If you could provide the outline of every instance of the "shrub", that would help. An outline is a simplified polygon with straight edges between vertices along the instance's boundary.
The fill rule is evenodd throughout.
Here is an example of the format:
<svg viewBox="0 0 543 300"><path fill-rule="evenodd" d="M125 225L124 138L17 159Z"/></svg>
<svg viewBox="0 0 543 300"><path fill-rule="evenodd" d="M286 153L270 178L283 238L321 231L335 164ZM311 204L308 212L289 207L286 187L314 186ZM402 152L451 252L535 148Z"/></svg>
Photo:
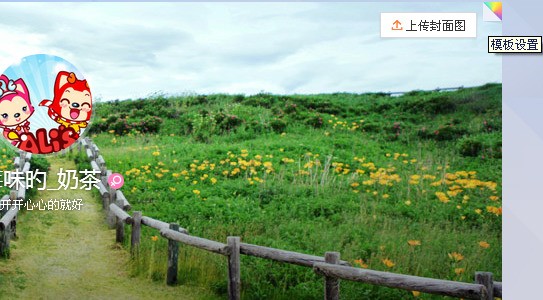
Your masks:
<svg viewBox="0 0 543 300"><path fill-rule="evenodd" d="M118 120L112 123L110 123L109 128L109 130L114 130L115 133L121 135L123 135L129 132L132 128L131 123L130 125L126 119L118 119Z"/></svg>
<svg viewBox="0 0 543 300"><path fill-rule="evenodd" d="M89 133L98 133L102 132L107 131L109 126L107 125L109 124L104 121L100 120L94 120L90 125L88 129L87 129Z"/></svg>
<svg viewBox="0 0 543 300"><path fill-rule="evenodd" d="M273 95L265 93L259 93L259 94L252 96L244 98L246 99L242 102L246 105L257 107L260 107L271 108L275 103L277 99Z"/></svg>
<svg viewBox="0 0 543 300"><path fill-rule="evenodd" d="M483 148L483 143L480 141L473 138L464 138L457 143L457 145L459 152L462 156L473 157L478 157L481 152Z"/></svg>
<svg viewBox="0 0 543 300"><path fill-rule="evenodd" d="M159 130L163 121L161 118L154 116L146 116L140 121L132 124L131 127L134 129L143 133L157 133Z"/></svg>
<svg viewBox="0 0 543 300"><path fill-rule="evenodd" d="M428 139L432 139L438 141L445 141L454 140L460 138L469 132L464 128L450 124L443 126L443 125L438 128L434 130L430 130L425 127L421 128L418 132L417 135L422 138Z"/></svg>
<svg viewBox="0 0 543 300"><path fill-rule="evenodd" d="M190 106L194 106L208 103L208 100L206 95L199 95L197 96L189 97L187 103Z"/></svg>
<svg viewBox="0 0 543 300"><path fill-rule="evenodd" d="M239 95L234 95L233 98L233 102L238 103L244 102L243 101L245 98L245 96L241 94L237 94Z"/></svg>
<svg viewBox="0 0 543 300"><path fill-rule="evenodd" d="M255 120L255 121L250 122L246 125L248 130L253 132L254 133L261 133L265 132L269 130L269 125L265 124L264 122L260 122Z"/></svg>
<svg viewBox="0 0 543 300"><path fill-rule="evenodd" d="M483 120L483 132L488 132L501 131L502 129L501 119L489 119L487 120Z"/></svg>
<svg viewBox="0 0 543 300"><path fill-rule="evenodd" d="M308 125L314 128L320 128L323 126L324 122L323 118L319 115L321 114L316 114L308 117L305 122Z"/></svg>
<svg viewBox="0 0 543 300"><path fill-rule="evenodd" d="M270 124L274 132L280 133L284 132L287 126L287 124L284 120L275 118L275 119L272 120Z"/></svg>
<svg viewBox="0 0 543 300"><path fill-rule="evenodd" d="M371 132L376 133L381 131L383 127L382 124L379 123L374 121L368 121L364 123L363 123L361 127L360 127L363 132Z"/></svg>
<svg viewBox="0 0 543 300"><path fill-rule="evenodd" d="M222 132L226 131L230 132L230 131L235 129L244 122L239 117L235 115L225 115L225 117L220 121L222 122L218 122L219 127Z"/></svg>
<svg viewBox="0 0 543 300"><path fill-rule="evenodd" d="M288 114L293 114L297 113L297 105L293 103L287 103L284 108L284 112Z"/></svg>

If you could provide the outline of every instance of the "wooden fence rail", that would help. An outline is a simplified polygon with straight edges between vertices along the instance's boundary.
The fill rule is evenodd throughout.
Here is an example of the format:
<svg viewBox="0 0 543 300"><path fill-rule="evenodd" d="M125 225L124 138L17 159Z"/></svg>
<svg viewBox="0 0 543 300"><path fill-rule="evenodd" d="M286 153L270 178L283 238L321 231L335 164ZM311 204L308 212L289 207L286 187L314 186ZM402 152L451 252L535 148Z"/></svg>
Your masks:
<svg viewBox="0 0 543 300"><path fill-rule="evenodd" d="M165 222L151 218L146 216L142 216L141 219L141 223L149 227L159 230L159 231L164 228L169 228L169 224ZM188 234L187 230L179 226L178 231L182 233Z"/></svg>
<svg viewBox="0 0 543 300"><path fill-rule="evenodd" d="M407 275L357 268L348 267L326 263L315 263L313 268L316 273L325 276L349 280L408 290L413 290L435 294L470 299L486 299L486 289L483 285L436 279Z"/></svg>
<svg viewBox="0 0 543 300"><path fill-rule="evenodd" d="M284 250L272 248L257 245L242 243L240 245L240 250L241 254L282 262L303 266L308 267L312 267L314 263L321 262L325 262L325 258L317 256ZM347 261L339 261L338 263L346 266L350 265Z"/></svg>
<svg viewBox="0 0 543 300"><path fill-rule="evenodd" d="M168 239L168 265L166 282L170 285L177 283L178 265L178 242L225 256L228 260L228 291L229 299L240 299L241 292L240 255L245 255L312 268L314 272L324 277L324 300L337 300L340 296L340 279L348 280L401 289L462 298L487 300L502 296L502 283L493 281L491 272L475 272L475 283L460 282L385 272L351 267L349 262L340 260L340 252L326 252L324 257L317 256L245 243L241 242L239 237L229 236L226 244L203 238L189 235L187 230L174 223L168 223L145 216L139 211L134 212L132 217L127 212L132 208L121 191L111 188L107 182L107 178L113 173L105 167L105 161L99 153L99 149L89 138L80 140L78 147L80 152L84 150L94 170L101 170L101 182L98 184L104 208L108 213L108 223L116 227L117 241L121 243L124 239L124 227L126 223L132 226L131 235L131 253L137 253L141 238L141 224L159 230L161 236Z"/></svg>

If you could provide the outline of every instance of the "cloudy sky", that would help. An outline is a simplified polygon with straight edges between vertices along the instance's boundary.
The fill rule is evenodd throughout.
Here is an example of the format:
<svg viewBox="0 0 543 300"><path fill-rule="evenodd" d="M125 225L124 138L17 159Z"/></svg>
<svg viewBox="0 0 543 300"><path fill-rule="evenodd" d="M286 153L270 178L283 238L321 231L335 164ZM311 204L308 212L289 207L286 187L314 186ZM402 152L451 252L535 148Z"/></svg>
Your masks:
<svg viewBox="0 0 543 300"><path fill-rule="evenodd" d="M0 51L0 69L4 70L24 56L39 53L45 53L60 56L78 66L90 83L95 99L105 100L144 97L156 92L172 94L191 93L236 93L253 94L261 91L275 93L388 92L447 87L480 85L488 82L501 82L501 56L487 53L487 35L501 35L501 22L482 22L482 3L302 3L291 3L0 3L0 33L2 40ZM380 39L380 12L476 12L478 16L477 38L445 39Z"/></svg>

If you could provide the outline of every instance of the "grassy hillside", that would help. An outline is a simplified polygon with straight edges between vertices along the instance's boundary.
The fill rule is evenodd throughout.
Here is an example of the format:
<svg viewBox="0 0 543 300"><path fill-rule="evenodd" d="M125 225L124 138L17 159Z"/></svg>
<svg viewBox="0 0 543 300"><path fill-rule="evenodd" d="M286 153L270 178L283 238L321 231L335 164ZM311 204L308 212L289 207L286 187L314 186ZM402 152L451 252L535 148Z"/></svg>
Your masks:
<svg viewBox="0 0 543 300"><path fill-rule="evenodd" d="M146 99L97 103L90 134L101 149L109 168L125 175L123 191L134 208L149 216L186 227L192 234L224 242L227 235L239 235L244 242L320 255L327 251L339 251L344 259L359 267L416 275L472 282L475 270L492 271L497 281L501 279L501 84L487 85L450 92L413 91L397 98L384 94L259 95L200 95L177 97L156 96ZM322 279L306 268L281 264L242 256L243 297L247 299L266 298L311 299L322 298ZM186 247L181 247L180 277L183 284L200 284L222 296L226 291L226 262L223 258ZM163 281L165 271L165 240L151 240L152 231L146 231L141 258L134 262L133 274ZM409 299L416 296L409 292L342 281L342 295L347 299ZM424 299L433 298L427 295L419 295Z"/></svg>

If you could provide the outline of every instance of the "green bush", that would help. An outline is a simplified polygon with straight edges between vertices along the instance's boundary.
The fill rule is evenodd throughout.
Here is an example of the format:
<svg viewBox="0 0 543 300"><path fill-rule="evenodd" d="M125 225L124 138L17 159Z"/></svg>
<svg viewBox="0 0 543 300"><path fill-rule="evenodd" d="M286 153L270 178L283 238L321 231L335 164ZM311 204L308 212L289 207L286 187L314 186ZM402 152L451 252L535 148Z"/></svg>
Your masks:
<svg viewBox="0 0 543 300"><path fill-rule="evenodd" d="M157 133L159 130L163 121L160 117L152 116L145 116L141 121L132 123L131 127L136 130L142 133Z"/></svg>
<svg viewBox="0 0 543 300"><path fill-rule="evenodd" d="M430 130L423 126L417 133L419 137L426 139L432 139L438 141L448 141L458 139L467 134L468 132L466 129L459 126L454 125L450 124L449 125L441 126L434 130Z"/></svg>
<svg viewBox="0 0 543 300"><path fill-rule="evenodd" d="M127 119L118 119L118 120L114 122L109 125L109 130L113 130L115 134L123 135L127 133L132 129L132 125L129 123Z"/></svg>
<svg viewBox="0 0 543 300"><path fill-rule="evenodd" d="M457 146L459 153L463 156L470 157L493 158L502 158L502 149L501 134L497 133L493 133L491 134L481 134L474 136L464 138L458 141Z"/></svg>
<svg viewBox="0 0 543 300"><path fill-rule="evenodd" d="M316 115L312 115L307 118L306 119L305 123L310 126L314 128L320 128L324 125L324 121L321 115L319 114L314 114Z"/></svg>
<svg viewBox="0 0 543 300"><path fill-rule="evenodd" d="M284 108L284 112L288 114L296 114L298 110L297 105L293 103L287 103Z"/></svg>
<svg viewBox="0 0 543 300"><path fill-rule="evenodd" d="M472 138L464 138L457 143L457 147L459 151L459 153L463 156L472 157L478 157L483 149L483 143L480 141L476 139Z"/></svg>
<svg viewBox="0 0 543 300"><path fill-rule="evenodd" d="M280 133L284 132L287 126L287 124L284 120L275 118L275 119L272 120L270 124L274 132Z"/></svg>
<svg viewBox="0 0 543 300"><path fill-rule="evenodd" d="M222 133L227 132L234 130L243 123L243 120L238 117L239 116L228 114L220 113L215 116L215 117L219 128Z"/></svg>
<svg viewBox="0 0 543 300"><path fill-rule="evenodd" d="M366 121L368 122L363 123L361 127L360 127L362 131L366 132L370 132L375 133L380 132L383 128L382 124L379 123L374 121Z"/></svg>

